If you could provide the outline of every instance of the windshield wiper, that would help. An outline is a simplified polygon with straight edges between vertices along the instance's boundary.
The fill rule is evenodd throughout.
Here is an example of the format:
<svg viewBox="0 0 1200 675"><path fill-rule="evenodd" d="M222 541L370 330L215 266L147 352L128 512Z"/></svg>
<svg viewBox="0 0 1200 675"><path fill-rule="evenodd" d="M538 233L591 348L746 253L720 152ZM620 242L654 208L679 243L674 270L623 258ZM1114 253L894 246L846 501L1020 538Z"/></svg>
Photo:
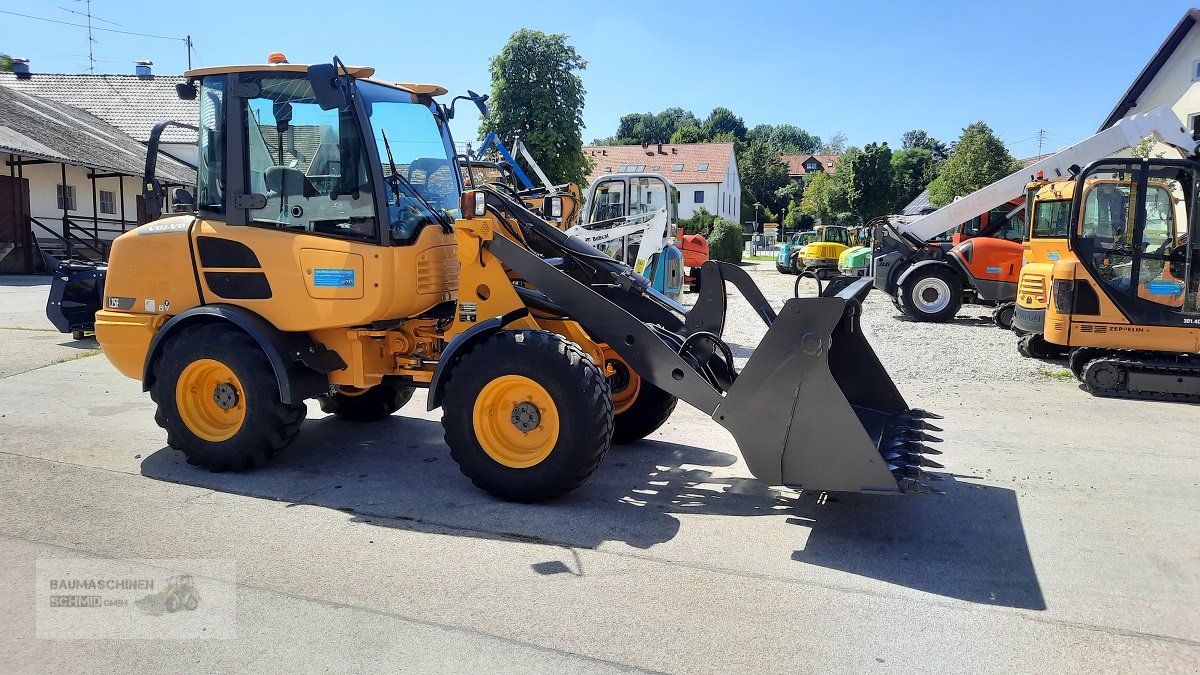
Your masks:
<svg viewBox="0 0 1200 675"><path fill-rule="evenodd" d="M381 128L380 133L383 141L391 172L391 178L396 182L405 186L408 190L442 226L445 233L450 235L453 231L453 222L445 212L432 206L407 178L401 175L398 171L385 130ZM399 202L399 190L394 184L392 188L396 193Z"/></svg>

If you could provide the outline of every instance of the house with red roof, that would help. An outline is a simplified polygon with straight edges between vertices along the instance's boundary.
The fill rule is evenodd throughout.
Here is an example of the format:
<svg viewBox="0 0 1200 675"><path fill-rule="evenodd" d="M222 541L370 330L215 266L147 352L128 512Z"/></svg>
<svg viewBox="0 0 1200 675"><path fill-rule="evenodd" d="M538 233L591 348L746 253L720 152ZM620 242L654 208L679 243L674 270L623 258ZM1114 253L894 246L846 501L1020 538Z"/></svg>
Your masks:
<svg viewBox="0 0 1200 675"><path fill-rule="evenodd" d="M589 186L601 176L608 174L650 172L666 176L680 191L679 218L688 218L701 208L728 220L739 223L741 204L741 188L734 143L694 143L690 144L659 144L585 147L584 152L593 161L593 169L588 178Z"/></svg>
<svg viewBox="0 0 1200 675"><path fill-rule="evenodd" d="M805 175L820 172L832 175L841 156L828 154L800 154L796 155L782 155L781 159L787 164L789 177L798 182L802 181Z"/></svg>

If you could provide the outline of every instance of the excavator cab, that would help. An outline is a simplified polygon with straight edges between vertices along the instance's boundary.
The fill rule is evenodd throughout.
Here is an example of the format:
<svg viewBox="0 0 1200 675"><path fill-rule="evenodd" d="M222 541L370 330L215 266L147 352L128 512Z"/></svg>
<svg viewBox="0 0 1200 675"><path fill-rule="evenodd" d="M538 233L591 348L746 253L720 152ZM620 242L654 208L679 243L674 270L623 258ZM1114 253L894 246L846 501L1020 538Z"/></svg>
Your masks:
<svg viewBox="0 0 1200 675"><path fill-rule="evenodd" d="M1200 164L1189 159L1105 159L1091 165L1077 178L1070 243L1075 259L1058 261L1054 266L1051 299L1046 315L1045 338L1052 343L1073 349L1070 365L1089 390L1097 394L1200 401L1200 379L1196 356L1200 349L1200 248L1197 244L1196 193Z"/></svg>
<svg viewBox="0 0 1200 675"><path fill-rule="evenodd" d="M1026 188L1026 202L1029 224L1023 244L1024 252L1013 316L1012 327L1018 338L1018 350L1023 356L1037 358L1060 355L1060 349L1046 342L1042 336L1053 266L1059 260L1073 255L1068 246L1071 204L1075 186L1074 179L1063 178L1053 181L1038 179L1030 182ZM1097 198L1107 187L1089 184L1085 189L1101 191L1087 198Z"/></svg>

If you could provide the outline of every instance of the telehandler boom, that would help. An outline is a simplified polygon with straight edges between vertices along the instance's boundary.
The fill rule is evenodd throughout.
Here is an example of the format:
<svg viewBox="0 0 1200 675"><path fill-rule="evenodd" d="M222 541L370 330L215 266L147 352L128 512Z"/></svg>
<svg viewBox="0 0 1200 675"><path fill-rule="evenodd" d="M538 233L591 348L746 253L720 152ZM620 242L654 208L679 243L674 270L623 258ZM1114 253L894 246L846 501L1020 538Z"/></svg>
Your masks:
<svg viewBox="0 0 1200 675"><path fill-rule="evenodd" d="M465 191L448 124L454 110L435 101L442 87L379 81L370 69L335 64L231 66L190 71L180 94L200 98L199 159L194 212L156 220L115 240L96 333L107 357L122 373L140 380L157 405L156 421L189 462L215 470L246 469L264 462L294 439L306 415L305 399L319 398L325 410L350 419L379 419L399 409L417 388L426 388L429 409L442 407L446 444L465 475L490 494L516 501L547 500L581 485L596 468L612 442L639 440L662 425L681 397L731 432L757 479L806 489L900 493L930 491L930 414L909 408L859 330L859 312L870 281L829 284L823 297L788 300L777 314L741 268L712 261L704 265L702 290L691 311L656 291L632 268L552 226L505 191L482 185ZM722 337L727 281L741 292L770 330L741 373ZM146 204L159 205L162 191L149 179Z"/></svg>

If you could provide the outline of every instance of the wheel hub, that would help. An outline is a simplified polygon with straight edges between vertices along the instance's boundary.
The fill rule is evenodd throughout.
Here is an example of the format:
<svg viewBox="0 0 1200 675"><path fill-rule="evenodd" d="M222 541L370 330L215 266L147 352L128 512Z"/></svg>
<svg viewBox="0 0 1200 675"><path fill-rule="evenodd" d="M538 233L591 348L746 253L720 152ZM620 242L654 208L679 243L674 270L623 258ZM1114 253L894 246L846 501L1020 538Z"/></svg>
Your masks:
<svg viewBox="0 0 1200 675"><path fill-rule="evenodd" d="M1091 382L1094 386L1105 389L1112 389L1120 386L1122 378L1122 369L1112 364L1102 364L1095 365L1089 374Z"/></svg>
<svg viewBox="0 0 1200 675"><path fill-rule="evenodd" d="M936 313L945 309L950 304L950 287L944 280L937 277L930 277L918 281L913 292L913 299L920 310L926 313Z"/></svg>
<svg viewBox="0 0 1200 675"><path fill-rule="evenodd" d="M529 433L541 425L541 415L537 407L528 402L522 402L514 406L511 415L511 420L514 426L524 433Z"/></svg>
<svg viewBox="0 0 1200 675"><path fill-rule="evenodd" d="M239 400L239 395L236 388L226 382L215 386L213 397L214 402L223 410L229 410L235 408Z"/></svg>

